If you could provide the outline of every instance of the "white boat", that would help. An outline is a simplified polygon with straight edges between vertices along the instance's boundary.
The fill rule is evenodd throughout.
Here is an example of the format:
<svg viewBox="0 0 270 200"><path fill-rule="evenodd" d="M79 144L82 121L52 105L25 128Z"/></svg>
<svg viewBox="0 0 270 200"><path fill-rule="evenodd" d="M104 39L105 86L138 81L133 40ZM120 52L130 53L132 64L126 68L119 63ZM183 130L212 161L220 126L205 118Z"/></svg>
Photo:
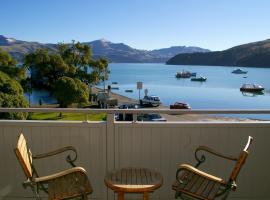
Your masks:
<svg viewBox="0 0 270 200"><path fill-rule="evenodd" d="M259 92L259 93L262 92L264 89L264 87L260 86L262 85L256 84L243 84L241 88L240 87L240 91L247 92L256 92L254 93Z"/></svg>
<svg viewBox="0 0 270 200"><path fill-rule="evenodd" d="M191 77L196 76L196 72L192 72L183 70L184 71L178 72L177 72L175 76L177 77L175 78L190 78Z"/></svg>
<svg viewBox="0 0 270 200"><path fill-rule="evenodd" d="M238 68L234 70L233 69L232 73L237 74L247 74L248 72L249 71L245 71L240 68Z"/></svg>

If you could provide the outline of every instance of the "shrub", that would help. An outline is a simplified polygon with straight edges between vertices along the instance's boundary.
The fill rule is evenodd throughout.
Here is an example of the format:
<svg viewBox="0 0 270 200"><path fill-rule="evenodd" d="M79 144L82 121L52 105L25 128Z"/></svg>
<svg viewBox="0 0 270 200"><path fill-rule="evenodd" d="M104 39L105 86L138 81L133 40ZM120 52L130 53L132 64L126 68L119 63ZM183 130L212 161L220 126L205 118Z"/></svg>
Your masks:
<svg viewBox="0 0 270 200"><path fill-rule="evenodd" d="M64 76L58 79L54 88L54 94L57 100L60 105L60 107L67 107L73 103L77 103L80 105L82 105L88 102L89 90L87 86L79 80Z"/></svg>
<svg viewBox="0 0 270 200"><path fill-rule="evenodd" d="M18 107L20 108L24 107L28 107L28 103L24 97L24 95L23 90L21 86L16 80L12 79L6 74L0 71L0 107L4 107L11 108ZM26 113L0 113L0 118L5 119L26 119L27 115Z"/></svg>

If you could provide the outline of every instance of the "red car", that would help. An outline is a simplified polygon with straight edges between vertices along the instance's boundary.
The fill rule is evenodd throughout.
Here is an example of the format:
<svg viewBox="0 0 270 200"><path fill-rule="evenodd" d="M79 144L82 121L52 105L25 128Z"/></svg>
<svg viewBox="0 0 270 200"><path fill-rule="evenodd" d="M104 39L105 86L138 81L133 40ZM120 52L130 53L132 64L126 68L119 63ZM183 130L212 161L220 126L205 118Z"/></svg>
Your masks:
<svg viewBox="0 0 270 200"><path fill-rule="evenodd" d="M176 102L172 105L170 105L170 109L190 109L192 108L188 105L190 104L180 102Z"/></svg>

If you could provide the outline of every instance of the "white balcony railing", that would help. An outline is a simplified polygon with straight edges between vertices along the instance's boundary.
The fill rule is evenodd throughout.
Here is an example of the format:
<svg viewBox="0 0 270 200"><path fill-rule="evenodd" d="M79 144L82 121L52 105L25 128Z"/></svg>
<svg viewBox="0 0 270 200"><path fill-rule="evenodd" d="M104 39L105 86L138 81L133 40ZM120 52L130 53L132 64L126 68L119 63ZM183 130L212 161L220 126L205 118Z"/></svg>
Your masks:
<svg viewBox="0 0 270 200"><path fill-rule="evenodd" d="M17 137L20 132L24 133L34 155L68 145L75 146L78 152L77 164L85 168L95 191L89 198L94 199L113 199L113 193L104 186L103 178L107 170L128 166L141 166L155 169L161 172L164 178L163 187L151 194L150 199L174 199L174 193L171 189L171 185L175 178L177 164L182 163L195 164L194 149L200 145L210 146L221 152L234 155L238 155L249 135L254 136L254 142L251 148L249 157L240 174L237 191L231 193L230 199L270 199L269 187L270 179L269 171L270 167L269 153L270 137L270 121L241 121L173 122L114 122L114 114L119 112L137 114L142 113L185 114L270 114L270 110L197 110L185 111L146 109L140 110L94 109L55 109L45 108L12 109L1 108L0 112L38 112L95 113L107 113L107 121L94 122L88 121L45 121L10 120L0 120L0 199L20 199L32 197L31 188L24 189L21 184L25 178L13 151L17 141ZM201 168L223 178L228 177L233 167L233 163L209 156ZM64 160L64 155L38 161L35 164L41 175L49 174L68 167ZM136 195L128 195L127 198L141 198Z"/></svg>

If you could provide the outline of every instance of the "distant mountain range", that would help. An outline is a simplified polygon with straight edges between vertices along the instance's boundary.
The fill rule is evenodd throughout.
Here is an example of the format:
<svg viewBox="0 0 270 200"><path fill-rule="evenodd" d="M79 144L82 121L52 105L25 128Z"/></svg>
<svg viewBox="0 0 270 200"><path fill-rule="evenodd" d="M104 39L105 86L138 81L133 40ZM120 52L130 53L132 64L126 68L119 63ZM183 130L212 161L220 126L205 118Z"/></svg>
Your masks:
<svg viewBox="0 0 270 200"><path fill-rule="evenodd" d="M179 54L173 57L166 62L167 64L178 65L208 65L217 66L215 65L222 66L233 66L256 67L270 67L270 39L267 40L250 43L238 46L222 51L217 51L202 53L183 54Z"/></svg>
<svg viewBox="0 0 270 200"><path fill-rule="evenodd" d="M158 63L165 63L169 59L174 56L180 53L208 52L210 50L197 47L177 46L147 51L149 50L141 50L133 48L123 43L113 43L104 39L88 42L82 42L88 45L92 48L94 58L100 57L102 56L108 58L110 62L123 63L151 63L149 62ZM29 42L6 37L0 34L0 48L10 53L13 57L19 61L22 61L24 56L29 53L34 51L39 48L46 48L52 52L57 52L56 44L45 44L37 42Z"/></svg>

